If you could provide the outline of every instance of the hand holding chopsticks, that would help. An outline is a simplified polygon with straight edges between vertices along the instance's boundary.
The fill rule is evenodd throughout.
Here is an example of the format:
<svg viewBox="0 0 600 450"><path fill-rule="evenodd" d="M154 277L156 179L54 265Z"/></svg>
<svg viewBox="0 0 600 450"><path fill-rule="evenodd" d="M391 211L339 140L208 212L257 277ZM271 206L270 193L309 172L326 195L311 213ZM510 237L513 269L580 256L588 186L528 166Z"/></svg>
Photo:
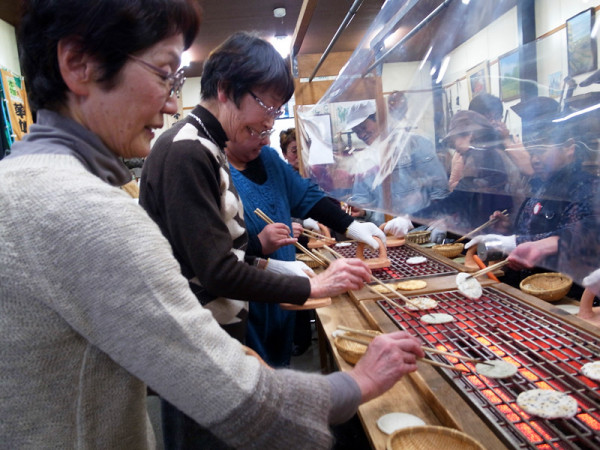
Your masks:
<svg viewBox="0 0 600 450"><path fill-rule="evenodd" d="M343 333L337 334L335 336L368 346L371 342L373 336L367 332L339 325L338 325L337 329L347 332L362 336L368 337L371 339L363 339ZM435 353L453 357L462 360L473 362L484 362L481 360L458 354L443 351L433 348L422 346L422 350L429 353ZM418 359L431 365L446 368L453 370L464 371L464 369L454 366L423 358Z"/></svg>
<svg viewBox="0 0 600 450"><path fill-rule="evenodd" d="M474 235L478 232L482 230L491 225L499 220L499 217L494 217L465 235L456 240L455 243L458 243ZM504 217L508 217L508 215L507 210L503 210L501 213Z"/></svg>

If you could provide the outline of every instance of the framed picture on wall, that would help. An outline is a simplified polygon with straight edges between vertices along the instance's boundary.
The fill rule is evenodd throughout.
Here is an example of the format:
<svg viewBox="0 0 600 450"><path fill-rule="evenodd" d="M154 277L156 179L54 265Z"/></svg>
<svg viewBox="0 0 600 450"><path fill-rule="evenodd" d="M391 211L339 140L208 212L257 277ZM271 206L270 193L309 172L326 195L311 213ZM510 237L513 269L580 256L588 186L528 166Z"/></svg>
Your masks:
<svg viewBox="0 0 600 450"><path fill-rule="evenodd" d="M553 98L559 98L562 92L561 88L562 74L561 70L548 75L548 95Z"/></svg>
<svg viewBox="0 0 600 450"><path fill-rule="evenodd" d="M567 35L568 71L569 76L573 76L593 71L597 69L597 61L596 44L595 39L592 38L591 33L594 23L594 8L590 8L568 19L566 23Z"/></svg>
<svg viewBox="0 0 600 450"><path fill-rule="evenodd" d="M489 65L487 61L485 61L467 71L467 77L466 75L469 97L470 100L480 93L485 92L490 93Z"/></svg>
<svg viewBox="0 0 600 450"><path fill-rule="evenodd" d="M514 100L520 97L520 83L519 60L519 54L518 50L514 50L498 58L499 70L500 92L500 97L502 101L509 101Z"/></svg>

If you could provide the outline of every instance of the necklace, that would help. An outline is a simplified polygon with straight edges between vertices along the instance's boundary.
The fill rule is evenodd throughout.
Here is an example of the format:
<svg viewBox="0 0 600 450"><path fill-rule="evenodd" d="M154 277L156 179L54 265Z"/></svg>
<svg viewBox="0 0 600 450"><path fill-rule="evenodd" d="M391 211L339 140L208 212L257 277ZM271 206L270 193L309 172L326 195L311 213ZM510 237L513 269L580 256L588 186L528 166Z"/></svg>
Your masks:
<svg viewBox="0 0 600 450"><path fill-rule="evenodd" d="M212 136L206 127L201 119L194 114L192 113L187 114L192 117L199 123L206 135L216 146L220 148L216 141Z"/></svg>

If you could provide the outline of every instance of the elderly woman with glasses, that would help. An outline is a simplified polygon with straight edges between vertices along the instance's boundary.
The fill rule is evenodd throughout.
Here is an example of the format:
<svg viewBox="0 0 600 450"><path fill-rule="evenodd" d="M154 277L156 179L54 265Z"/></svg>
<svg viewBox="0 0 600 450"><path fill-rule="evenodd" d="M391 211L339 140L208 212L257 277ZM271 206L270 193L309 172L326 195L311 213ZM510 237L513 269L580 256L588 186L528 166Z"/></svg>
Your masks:
<svg viewBox="0 0 600 450"><path fill-rule="evenodd" d="M203 68L201 102L188 116L160 136L145 163L142 174L140 202L156 222L173 247L173 252L199 303L212 312L213 316L229 334L241 341L245 340L249 300L271 303L285 302L302 304L310 297L325 297L360 287L369 277L369 271L359 259L345 259L334 261L327 270L311 278L304 273L308 268L300 262L248 257L245 253L248 241L241 201L231 179L224 146L237 144L249 149L246 158L256 159L271 133L274 120L293 92L293 81L284 61L268 42L246 33L236 33L211 53ZM202 431L192 420L174 407L170 398L163 400L163 431L167 448L219 448L223 445L219 438ZM289 445L298 446L296 439L312 441L307 434L302 438L290 436ZM280 244L294 243L286 226L286 230ZM360 226L355 228L372 240L370 228ZM312 417L312 412L300 413L296 411L293 416ZM321 436L313 441L318 447ZM283 402L282 410L290 407Z"/></svg>
<svg viewBox="0 0 600 450"><path fill-rule="evenodd" d="M0 162L0 346L2 353L0 360L0 435L5 448L156 448L155 440L146 410L147 385L205 427L225 446L240 448L325 448L332 442L328 424L348 417L361 401L366 401L390 388L403 374L416 369L415 358L422 355L418 342L403 332L385 336L372 343L363 361L349 373L326 376L271 370L246 353L242 345L224 332L211 313L197 302L167 240L142 208L118 187L131 179L121 157L147 157L154 129L163 127L163 115L177 112L175 95L184 79L176 73L183 50L191 45L197 32L199 16L195 0L25 0L18 41L31 103L37 111L37 120L24 140L15 144L11 155ZM193 189L200 179L219 177L217 158L213 158L215 171L199 173L183 187ZM210 139L184 126L179 130L192 139ZM357 284L367 274L360 265L354 277ZM189 223L188 233L202 233L198 224Z"/></svg>

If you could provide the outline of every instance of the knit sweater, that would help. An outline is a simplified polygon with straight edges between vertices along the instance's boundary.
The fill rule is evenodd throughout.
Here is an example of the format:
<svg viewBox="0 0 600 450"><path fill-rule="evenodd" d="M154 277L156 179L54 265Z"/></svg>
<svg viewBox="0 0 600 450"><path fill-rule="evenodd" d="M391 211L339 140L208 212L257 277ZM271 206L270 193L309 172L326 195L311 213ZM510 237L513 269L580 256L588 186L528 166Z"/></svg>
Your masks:
<svg viewBox="0 0 600 450"><path fill-rule="evenodd" d="M254 358L246 356L240 343L229 337L192 294L169 245L156 224L125 193L85 167L85 163L71 154L52 151L18 155L37 139L37 147L59 148L90 147L106 152L98 138L73 122L59 131L38 134L35 126L31 127L30 139L13 147L13 157L0 162L0 339L0 441L5 448L145 449L154 447L153 433L146 412L146 384L234 448L326 448L331 442L326 420L330 410L330 386L326 377L264 368Z"/></svg>
<svg viewBox="0 0 600 450"><path fill-rule="evenodd" d="M234 300L256 300L266 302L287 302L302 304L310 294L310 282L307 278L278 275L259 269L243 262L247 239L243 218L243 207L231 179L224 151L226 136L216 117L200 106L193 110L192 114L161 135L144 165L140 187L140 203L157 223L172 246L183 273L188 279L200 302L213 311L218 322L237 338L243 339L248 303ZM206 127L206 132L194 117L198 117Z"/></svg>

